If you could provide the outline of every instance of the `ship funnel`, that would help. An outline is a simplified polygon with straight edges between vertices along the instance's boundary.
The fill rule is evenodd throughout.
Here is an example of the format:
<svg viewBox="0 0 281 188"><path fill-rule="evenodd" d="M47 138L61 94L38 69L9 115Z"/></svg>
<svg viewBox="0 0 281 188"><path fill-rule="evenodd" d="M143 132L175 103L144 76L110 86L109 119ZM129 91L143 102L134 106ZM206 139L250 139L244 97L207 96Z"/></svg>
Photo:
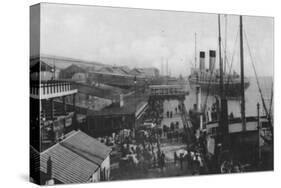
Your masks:
<svg viewBox="0 0 281 188"><path fill-rule="evenodd" d="M204 51L200 51L200 70L205 70L205 52Z"/></svg>
<svg viewBox="0 0 281 188"><path fill-rule="evenodd" d="M209 53L209 69L211 72L215 70L215 66L216 56L216 51L214 50L210 50Z"/></svg>
<svg viewBox="0 0 281 188"><path fill-rule="evenodd" d="M201 110L201 87L200 86L196 86L196 105L197 109L196 109L199 113Z"/></svg>

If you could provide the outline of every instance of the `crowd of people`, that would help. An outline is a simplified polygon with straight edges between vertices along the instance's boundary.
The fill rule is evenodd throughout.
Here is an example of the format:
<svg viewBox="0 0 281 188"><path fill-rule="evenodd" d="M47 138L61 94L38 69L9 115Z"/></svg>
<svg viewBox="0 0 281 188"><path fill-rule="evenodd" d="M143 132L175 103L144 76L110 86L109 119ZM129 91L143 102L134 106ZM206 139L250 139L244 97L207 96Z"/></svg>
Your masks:
<svg viewBox="0 0 281 188"><path fill-rule="evenodd" d="M163 136L168 139L168 141L172 142L172 141L176 140L176 142L182 141L183 133L180 129L180 124L178 120L173 120L174 115L180 113L181 111L181 106L179 105L177 105L174 110L167 110L166 113L166 118L171 119L173 119L169 122L167 123L170 125L163 124L163 128L162 126L163 132Z"/></svg>
<svg viewBox="0 0 281 188"><path fill-rule="evenodd" d="M184 153L182 150L180 153L174 152L174 163L177 165L178 162L180 165L180 169L183 170L184 166L184 164L186 164L186 168L190 171L192 175L200 174L203 170L204 165L203 160L200 153L193 150L190 151L184 150Z"/></svg>
<svg viewBox="0 0 281 188"><path fill-rule="evenodd" d="M120 146L121 156L120 167L130 169L141 170L146 171L151 168L158 168L158 167L162 169L165 165L165 155L163 151L161 150L160 145L160 141L159 137L156 132L139 130L136 134L136 135L139 139L133 140L136 141L137 142L132 142L134 141L129 139L125 139L127 143L122 143Z"/></svg>
<svg viewBox="0 0 281 188"><path fill-rule="evenodd" d="M129 138L120 144L121 157L120 166L122 168L132 168L136 170L141 170L146 171L152 168L159 168L163 170L165 166L166 157L164 152L162 151L160 146L161 138L163 134L167 134L168 129L166 128L159 127L163 118L164 111L163 106L163 100L149 100L149 107L144 115L144 119L151 119L153 123L157 126L153 128L147 128L143 127L135 130L135 135L134 139Z"/></svg>
<svg viewBox="0 0 281 188"><path fill-rule="evenodd" d="M181 111L181 106L179 104L175 107L174 111L172 110L167 110L166 113L166 117L169 118L173 118L173 115L176 114L180 113Z"/></svg>
<svg viewBox="0 0 281 188"><path fill-rule="evenodd" d="M202 169L204 165L203 160L200 153L195 150L189 149L182 153L174 152L174 162L172 156L174 151L170 151L170 153L165 153L163 144L161 148L161 142L163 142L163 138L167 139L171 143L174 141L183 143L184 133L179 131L179 123L177 120L171 121L169 126L167 125L160 126L163 119L163 115L166 114L168 118L173 118L174 114L180 113L181 109L181 105L177 105L173 110L169 110L164 112L163 101L159 100L149 101L149 107L145 114L145 119L152 119L156 126L152 128L147 128L143 127L135 130L133 138L131 134L123 135L124 139L119 139L118 145L120 154L119 167L124 172L141 172L145 173L151 169L158 169L163 172L167 169L175 169L177 172L180 165L181 173L185 173L184 169L188 169L193 174L198 174ZM117 135L116 137L121 137ZM168 155L169 157L165 156Z"/></svg>

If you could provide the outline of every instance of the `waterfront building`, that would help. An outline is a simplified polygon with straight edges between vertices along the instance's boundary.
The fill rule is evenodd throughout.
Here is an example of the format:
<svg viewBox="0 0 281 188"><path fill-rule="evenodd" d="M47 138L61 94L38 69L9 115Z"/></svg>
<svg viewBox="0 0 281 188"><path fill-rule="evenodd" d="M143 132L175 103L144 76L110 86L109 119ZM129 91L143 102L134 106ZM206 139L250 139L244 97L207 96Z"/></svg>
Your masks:
<svg viewBox="0 0 281 188"><path fill-rule="evenodd" d="M73 89L70 82L59 80L50 79L48 80L42 80L38 78L41 77L40 70L45 66L45 72L49 74L50 72L50 67L48 68L45 63L41 65L42 61L40 61L31 66L31 74L40 76L36 77L31 77L30 82L30 109L31 135L32 144L38 151L42 151L47 148L56 143L60 139L68 132L74 129L78 129L78 125L76 121L75 104L75 96L77 93L77 89ZM66 103L67 100L72 100L72 105ZM59 102L60 99L63 102Z"/></svg>
<svg viewBox="0 0 281 188"><path fill-rule="evenodd" d="M46 185L76 183L97 182L102 181L106 181L110 179L110 157L111 149L102 143L95 139L89 136L81 131L73 131L65 135L64 139L46 150L42 152L38 152L31 146L31 153L33 157L40 157L40 163L37 168L39 170L40 168L41 184Z"/></svg>
<svg viewBox="0 0 281 188"><path fill-rule="evenodd" d="M143 95L139 94L136 95L132 94L133 95L126 96L120 95L120 99L116 102L105 108L99 111L89 111L87 118L87 125L88 133L93 136L108 136L112 134L112 133L116 133L123 129L127 129L134 130L143 120L144 114L148 107L147 97Z"/></svg>

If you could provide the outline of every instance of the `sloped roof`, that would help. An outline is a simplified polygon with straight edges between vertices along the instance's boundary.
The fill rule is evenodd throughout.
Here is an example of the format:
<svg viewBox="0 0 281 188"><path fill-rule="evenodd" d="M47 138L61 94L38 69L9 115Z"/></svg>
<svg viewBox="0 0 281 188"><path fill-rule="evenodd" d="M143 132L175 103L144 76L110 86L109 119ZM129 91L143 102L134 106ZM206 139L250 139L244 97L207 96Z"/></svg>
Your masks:
<svg viewBox="0 0 281 188"><path fill-rule="evenodd" d="M86 72L85 68L84 67L73 64L71 65L61 71L75 72L75 73L80 72L84 72L82 73Z"/></svg>
<svg viewBox="0 0 281 188"><path fill-rule="evenodd" d="M104 87L90 86L85 84L79 83L73 83L73 87L77 89L79 93L87 94L95 96L102 98L109 99L116 99L117 96L119 99L120 94L127 92L127 90L118 88L119 87L114 87L110 86Z"/></svg>
<svg viewBox="0 0 281 188"><path fill-rule="evenodd" d="M80 131L75 132L59 143L46 150L40 154L40 170L45 173L47 173L47 162L50 156L51 157L52 163L52 170L53 178L63 183L78 183L87 182L93 174L98 169L100 164L104 161L111 151L111 149L95 139Z"/></svg>
<svg viewBox="0 0 281 188"><path fill-rule="evenodd" d="M111 67L105 66L106 67L102 67L97 71L104 73L114 73L114 71Z"/></svg>
<svg viewBox="0 0 281 188"><path fill-rule="evenodd" d="M129 74L129 71L126 70L126 68L114 66L112 69L113 69L115 73L123 74L127 75L125 74Z"/></svg>
<svg viewBox="0 0 281 188"><path fill-rule="evenodd" d="M52 72L53 67L44 61L37 59L35 60L33 60L30 64L30 71L31 73L35 72L44 71Z"/></svg>
<svg viewBox="0 0 281 188"><path fill-rule="evenodd" d="M116 103L114 103L111 105L102 109L102 110L90 113L90 115L97 116L120 115L124 115L133 114L143 105L147 103L148 97L144 94L138 93L135 97L135 95L124 96L124 106L120 107L120 105Z"/></svg>
<svg viewBox="0 0 281 188"><path fill-rule="evenodd" d="M135 68L131 70L130 73L131 74L135 75L136 74L141 74L142 73L139 69Z"/></svg>
<svg viewBox="0 0 281 188"><path fill-rule="evenodd" d="M126 72L126 74L130 74L131 69L129 67L125 66L122 66L119 68L123 70L122 71Z"/></svg>
<svg viewBox="0 0 281 188"><path fill-rule="evenodd" d="M151 75L155 74L155 70L156 71L159 69L152 67L150 68L136 68L136 72L137 71L140 73Z"/></svg>
<svg viewBox="0 0 281 188"><path fill-rule="evenodd" d="M86 68L79 66L75 64L72 64L66 68L61 70L60 77L65 79L65 78L69 79L72 78L75 73L84 73L86 72Z"/></svg>
<svg viewBox="0 0 281 188"><path fill-rule="evenodd" d="M64 147L60 144L57 144L57 145L53 147L45 153L40 157L40 170L45 173L47 173L47 162L50 155L53 164L52 167L53 178L58 180L63 183L76 183L87 182L90 178L93 173L98 169L98 165L95 164L82 157L68 149Z"/></svg>
<svg viewBox="0 0 281 188"><path fill-rule="evenodd" d="M106 67L101 67L98 71L98 72L103 73L115 74L120 75L126 75L130 74L130 69L128 67L124 66L104 66Z"/></svg>
<svg viewBox="0 0 281 188"><path fill-rule="evenodd" d="M110 153L111 149L97 140L80 131L73 136L69 139L64 140L61 144L65 147L77 153L81 156L94 163L98 165L100 165L106 158Z"/></svg>

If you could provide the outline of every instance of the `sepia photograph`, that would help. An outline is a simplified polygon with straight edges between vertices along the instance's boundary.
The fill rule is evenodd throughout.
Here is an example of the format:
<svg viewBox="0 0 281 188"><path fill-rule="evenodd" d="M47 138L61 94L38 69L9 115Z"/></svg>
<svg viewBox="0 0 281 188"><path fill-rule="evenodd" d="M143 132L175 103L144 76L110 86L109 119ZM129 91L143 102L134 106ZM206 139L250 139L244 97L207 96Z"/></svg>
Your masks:
<svg viewBox="0 0 281 188"><path fill-rule="evenodd" d="M274 18L260 15L239 15L113 7L49 3L41 3L30 6L30 64L29 68L30 138L30 181L40 185L48 185L178 177L269 171L274 171L274 22Z"/></svg>

